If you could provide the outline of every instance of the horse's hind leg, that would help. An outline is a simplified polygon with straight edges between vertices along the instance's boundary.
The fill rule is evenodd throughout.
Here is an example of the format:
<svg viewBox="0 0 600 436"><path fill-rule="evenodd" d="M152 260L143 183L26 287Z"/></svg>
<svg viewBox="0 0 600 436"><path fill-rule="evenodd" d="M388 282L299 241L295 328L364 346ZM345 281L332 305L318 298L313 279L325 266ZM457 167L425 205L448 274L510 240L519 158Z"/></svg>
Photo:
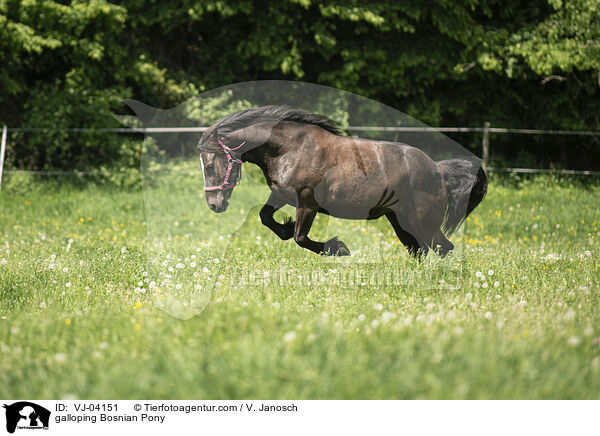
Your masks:
<svg viewBox="0 0 600 436"><path fill-rule="evenodd" d="M388 212L385 216L389 221L394 229L397 236L402 243L408 250L411 255L418 257L420 253L426 254L427 245L421 246L415 236L402 228L394 212ZM421 249L425 247L425 250Z"/></svg>
<svg viewBox="0 0 600 436"><path fill-rule="evenodd" d="M282 224L274 220L273 215L276 211L285 205L286 203L273 194L271 194L265 205L261 209L259 214L262 224L271 229L281 240L287 240L293 237L295 225L291 218L288 219Z"/></svg>

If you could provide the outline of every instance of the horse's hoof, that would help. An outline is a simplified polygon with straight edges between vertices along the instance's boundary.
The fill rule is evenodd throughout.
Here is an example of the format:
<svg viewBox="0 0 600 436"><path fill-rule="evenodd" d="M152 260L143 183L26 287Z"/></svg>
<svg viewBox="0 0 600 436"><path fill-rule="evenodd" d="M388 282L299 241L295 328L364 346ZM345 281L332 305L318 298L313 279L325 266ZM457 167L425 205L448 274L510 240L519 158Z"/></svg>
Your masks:
<svg viewBox="0 0 600 436"><path fill-rule="evenodd" d="M350 255L350 251L345 244L341 241L335 237L328 241L324 245L324 250L323 254L330 256L346 256Z"/></svg>
<svg viewBox="0 0 600 436"><path fill-rule="evenodd" d="M288 240L292 238L294 234L295 226L295 220L294 222L291 218L287 218L289 219L286 219L282 226L282 231L277 235L283 240Z"/></svg>

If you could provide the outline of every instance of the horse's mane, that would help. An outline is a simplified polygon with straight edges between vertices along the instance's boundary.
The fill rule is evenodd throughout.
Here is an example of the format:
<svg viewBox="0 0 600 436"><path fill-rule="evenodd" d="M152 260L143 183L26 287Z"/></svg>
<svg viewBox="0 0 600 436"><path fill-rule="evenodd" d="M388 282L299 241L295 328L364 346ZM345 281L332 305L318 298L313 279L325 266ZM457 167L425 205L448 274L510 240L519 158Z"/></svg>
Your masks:
<svg viewBox="0 0 600 436"><path fill-rule="evenodd" d="M219 122L216 126L217 130L224 133L230 132L247 126L250 124L262 121L272 121L281 122L286 121L316 125L334 134L341 134L341 131L336 122L329 118L306 111L285 106L273 106L275 105L248 109L233 113L228 115Z"/></svg>

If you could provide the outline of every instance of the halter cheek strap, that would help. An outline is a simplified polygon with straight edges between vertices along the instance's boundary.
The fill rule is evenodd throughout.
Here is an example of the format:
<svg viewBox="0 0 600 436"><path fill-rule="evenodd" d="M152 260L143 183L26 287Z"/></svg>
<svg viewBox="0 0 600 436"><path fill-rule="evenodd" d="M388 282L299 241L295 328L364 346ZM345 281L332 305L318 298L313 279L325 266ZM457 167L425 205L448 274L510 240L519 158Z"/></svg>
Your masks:
<svg viewBox="0 0 600 436"><path fill-rule="evenodd" d="M219 144L222 148L227 157L228 164L225 176L222 184L215 186L204 186L204 191L213 191L230 189L234 188L237 184L237 180L230 182L229 179L234 163L243 164L243 161L239 159L235 159L232 157L230 152L240 149L247 141L243 141L241 144L234 148L230 148L226 146L220 137L218 139Z"/></svg>

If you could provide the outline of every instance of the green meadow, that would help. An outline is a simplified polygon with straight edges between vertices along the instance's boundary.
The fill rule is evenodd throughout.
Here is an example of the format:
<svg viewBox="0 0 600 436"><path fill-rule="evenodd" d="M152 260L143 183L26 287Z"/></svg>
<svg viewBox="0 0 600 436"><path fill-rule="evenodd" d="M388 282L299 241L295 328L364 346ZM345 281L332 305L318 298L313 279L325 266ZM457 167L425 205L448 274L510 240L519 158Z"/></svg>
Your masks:
<svg viewBox="0 0 600 436"><path fill-rule="evenodd" d="M0 196L0 398L159 399L259 399L600 399L600 218L598 181L551 177L492 177L487 197L452 239L457 249L443 260L432 253L421 264L410 257L385 219L367 223L318 217L310 236L323 240L338 235L353 253L345 258L321 257L297 247L293 241L282 242L259 222L258 209L269 193L254 171L246 171L242 185L235 189L227 213L214 215L206 205L196 162L168 166L147 176L143 184L123 189L83 179L13 175L5 179ZM294 213L287 208L278 217Z"/></svg>

